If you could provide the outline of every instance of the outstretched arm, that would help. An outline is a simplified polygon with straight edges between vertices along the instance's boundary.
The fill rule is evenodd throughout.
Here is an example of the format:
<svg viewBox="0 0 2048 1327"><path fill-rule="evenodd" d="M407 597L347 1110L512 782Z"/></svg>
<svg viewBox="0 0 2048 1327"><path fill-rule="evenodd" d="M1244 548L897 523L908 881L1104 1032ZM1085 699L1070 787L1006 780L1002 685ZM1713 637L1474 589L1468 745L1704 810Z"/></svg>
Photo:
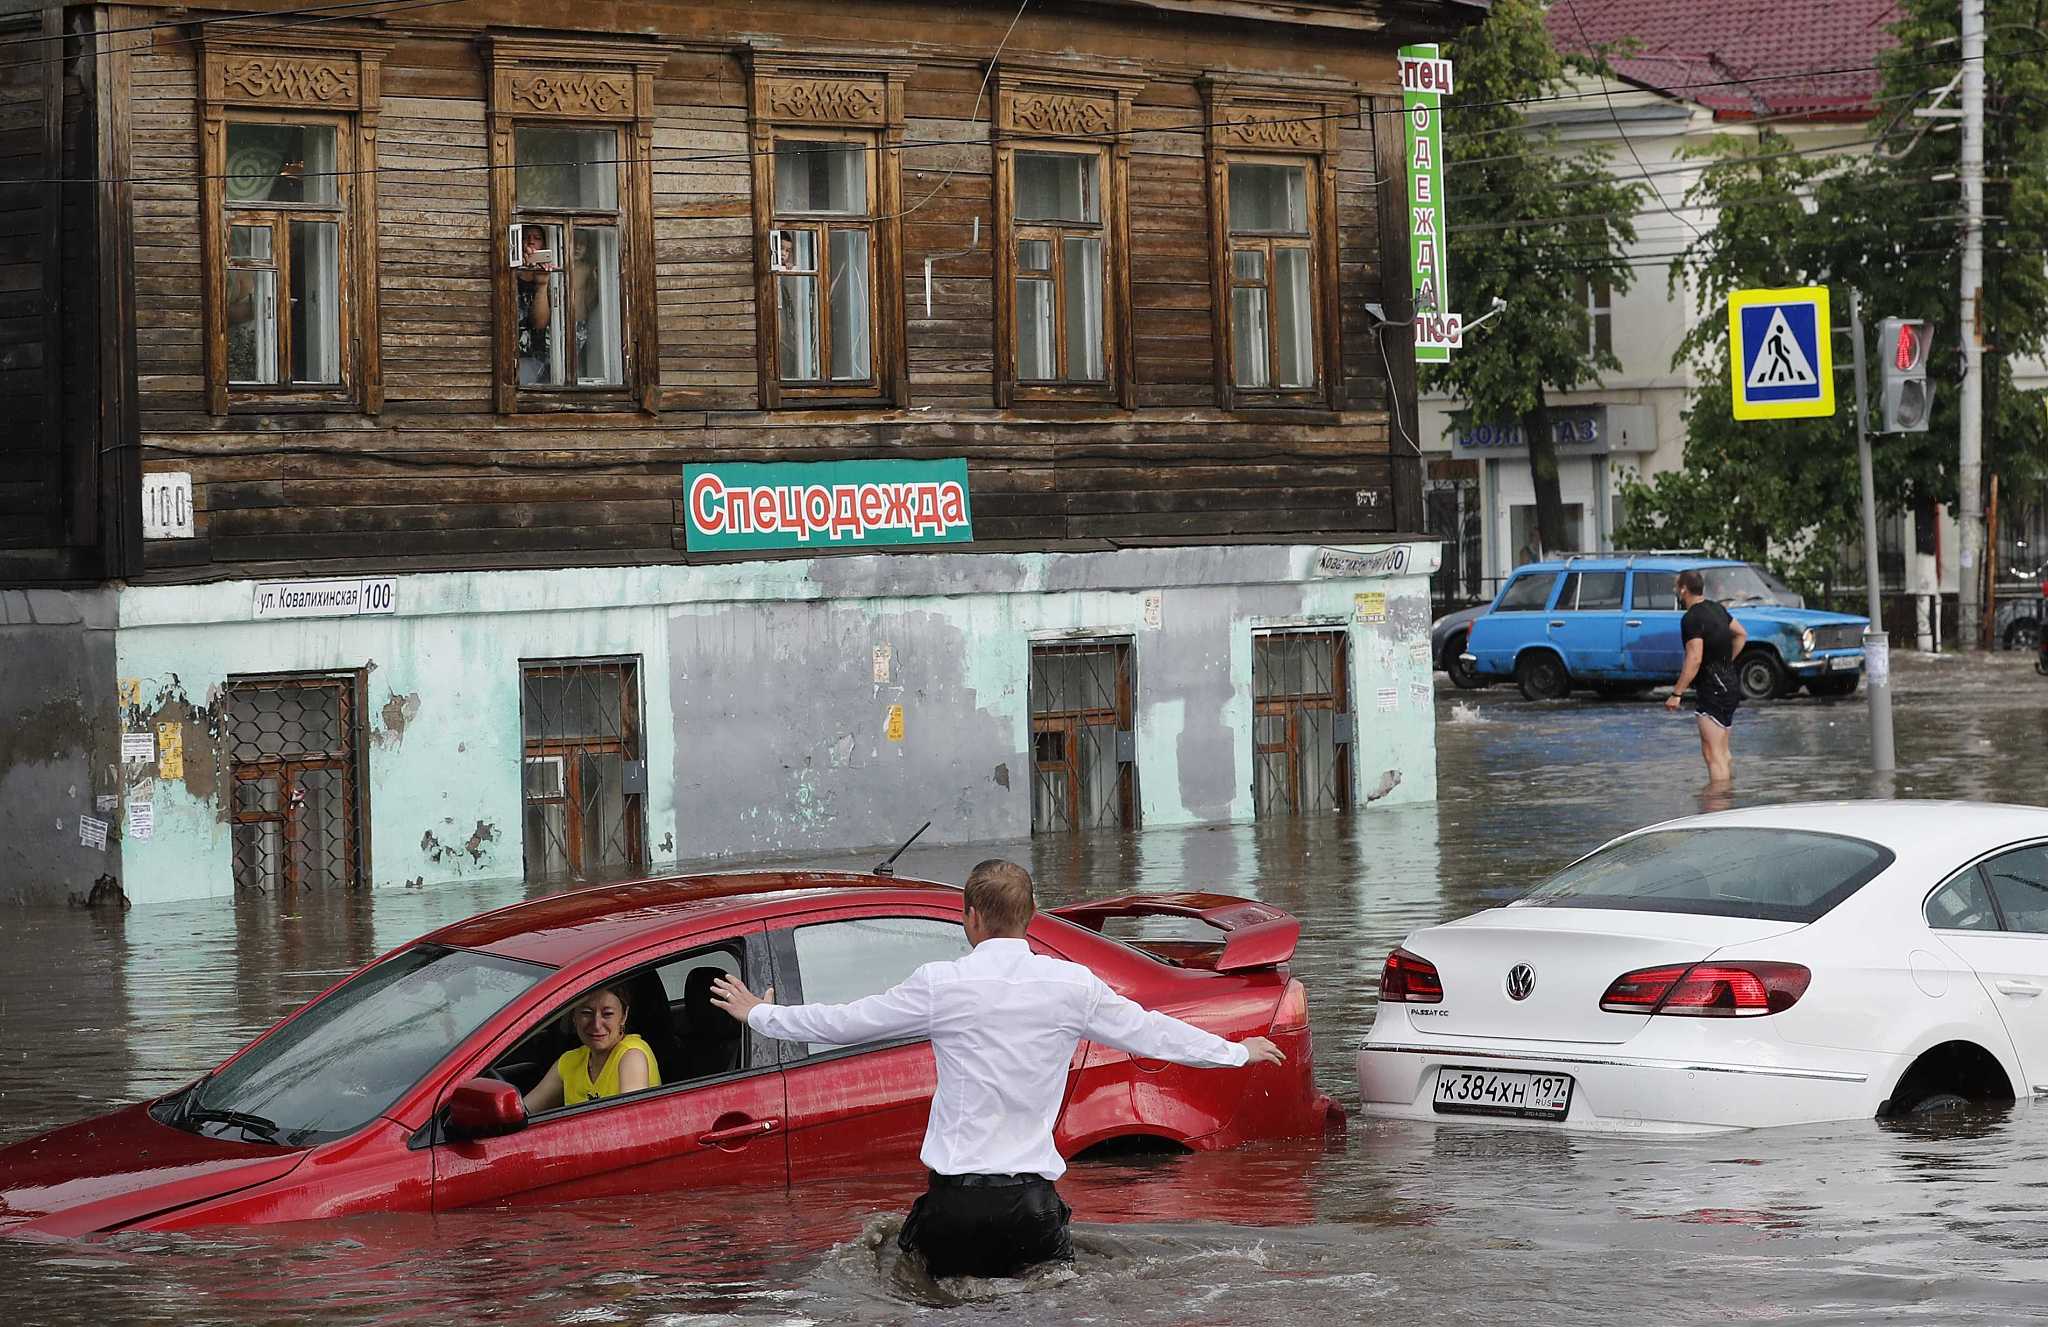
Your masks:
<svg viewBox="0 0 2048 1327"><path fill-rule="evenodd" d="M1284 1062L1284 1054L1266 1038L1253 1037L1236 1044L1173 1017L1145 1009L1101 983L1084 1028L1086 1037L1136 1055L1201 1067L1236 1067L1255 1062L1278 1064Z"/></svg>
<svg viewBox="0 0 2048 1327"><path fill-rule="evenodd" d="M769 999L756 998L739 980L721 976L711 986L712 1003L761 1034L780 1040L817 1042L847 1045L928 1033L931 1007L930 989L921 969L894 988L847 1004L773 1005L773 987L765 992Z"/></svg>

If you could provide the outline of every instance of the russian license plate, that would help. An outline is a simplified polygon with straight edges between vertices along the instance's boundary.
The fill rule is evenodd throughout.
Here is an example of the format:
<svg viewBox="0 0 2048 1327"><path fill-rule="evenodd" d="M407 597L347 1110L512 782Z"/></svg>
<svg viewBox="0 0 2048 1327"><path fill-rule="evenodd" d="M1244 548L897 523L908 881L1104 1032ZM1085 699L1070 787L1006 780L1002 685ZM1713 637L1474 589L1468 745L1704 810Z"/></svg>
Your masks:
<svg viewBox="0 0 2048 1327"><path fill-rule="evenodd" d="M1860 655L1841 655L1832 657L1829 661L1829 668L1833 671L1851 671L1857 669L1861 666L1862 660Z"/></svg>
<svg viewBox="0 0 2048 1327"><path fill-rule="evenodd" d="M1568 1112L1574 1079L1563 1074L1492 1070L1447 1066L1439 1068L1432 1102L1435 1112L1550 1119L1563 1119Z"/></svg>

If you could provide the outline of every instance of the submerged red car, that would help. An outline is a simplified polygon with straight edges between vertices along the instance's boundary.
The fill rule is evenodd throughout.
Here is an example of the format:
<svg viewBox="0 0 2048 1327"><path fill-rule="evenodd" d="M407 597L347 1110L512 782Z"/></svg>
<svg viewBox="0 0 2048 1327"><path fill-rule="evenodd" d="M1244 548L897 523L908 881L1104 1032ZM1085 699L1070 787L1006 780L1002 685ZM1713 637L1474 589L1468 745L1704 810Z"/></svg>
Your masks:
<svg viewBox="0 0 2048 1327"><path fill-rule="evenodd" d="M933 1056L921 1040L841 1048L764 1039L703 1002L704 970L734 974L785 1002L843 1002L889 987L923 963L964 954L961 893L951 886L862 874L762 872L654 879L541 898L455 923L387 954L301 1008L205 1077L170 1095L0 1148L0 1234L48 1237L331 1218L373 1211L427 1211L503 1202L583 1202L618 1193L788 1181L836 1173L914 1172L934 1081ZM1286 970L1301 928L1292 916L1263 904L1209 893L1122 897L1041 912L1028 931L1034 949L1087 965L1124 995L1234 1039L1263 1034L1286 1051L1287 1064L1218 1073L1141 1060L1084 1041L1076 1054L1056 1135L1065 1156L1119 1140L1157 1140L1201 1150L1320 1133L1340 1112L1315 1089L1305 989ZM659 1087L527 1116L521 1097L575 1041L565 1011L599 985L629 992L630 1024L656 1053ZM1101 933L1112 918L1193 918L1222 931L1221 944L1190 940L1124 942Z"/></svg>

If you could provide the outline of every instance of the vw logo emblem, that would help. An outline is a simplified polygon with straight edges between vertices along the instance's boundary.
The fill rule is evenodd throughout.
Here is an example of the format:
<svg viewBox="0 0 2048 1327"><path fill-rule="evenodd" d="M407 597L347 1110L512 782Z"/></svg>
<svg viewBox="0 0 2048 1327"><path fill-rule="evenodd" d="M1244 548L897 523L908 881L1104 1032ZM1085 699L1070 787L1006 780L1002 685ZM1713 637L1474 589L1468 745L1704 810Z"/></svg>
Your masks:
<svg viewBox="0 0 2048 1327"><path fill-rule="evenodd" d="M1506 992L1512 1001L1524 1001L1532 993L1536 980L1535 970L1530 964L1523 962L1515 965L1508 970L1505 983Z"/></svg>

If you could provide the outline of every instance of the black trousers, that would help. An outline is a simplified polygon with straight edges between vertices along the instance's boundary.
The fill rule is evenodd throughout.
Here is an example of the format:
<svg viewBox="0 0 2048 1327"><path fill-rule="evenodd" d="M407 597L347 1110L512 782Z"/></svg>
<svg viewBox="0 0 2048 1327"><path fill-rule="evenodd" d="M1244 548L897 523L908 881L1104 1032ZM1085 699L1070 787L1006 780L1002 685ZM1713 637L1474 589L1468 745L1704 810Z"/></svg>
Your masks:
<svg viewBox="0 0 2048 1327"><path fill-rule="evenodd" d="M901 1249L921 1253L932 1276L1009 1277L1039 1263L1072 1258L1068 1224L1071 1213L1051 1182L1038 1175L982 1175L948 1176L931 1173L927 1192L914 1202L897 1240Z"/></svg>

